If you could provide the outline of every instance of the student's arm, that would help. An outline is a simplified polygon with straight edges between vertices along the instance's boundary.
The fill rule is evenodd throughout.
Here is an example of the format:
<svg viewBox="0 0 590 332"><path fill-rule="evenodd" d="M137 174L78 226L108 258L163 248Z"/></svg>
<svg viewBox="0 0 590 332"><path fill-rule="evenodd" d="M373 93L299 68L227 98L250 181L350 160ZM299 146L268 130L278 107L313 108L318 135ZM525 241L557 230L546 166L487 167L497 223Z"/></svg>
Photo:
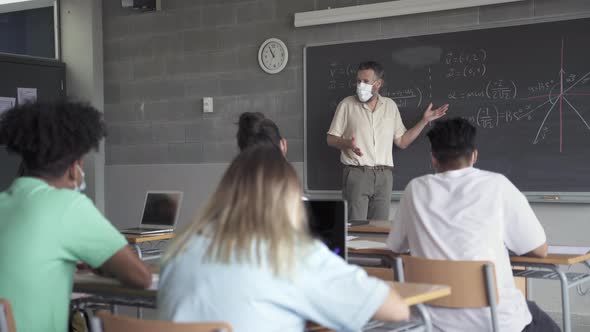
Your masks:
<svg viewBox="0 0 590 332"><path fill-rule="evenodd" d="M548 252L548 246L546 242L540 246L533 250L528 252L529 253L524 254L524 256L539 258L544 258L547 256Z"/></svg>
<svg viewBox="0 0 590 332"><path fill-rule="evenodd" d="M409 307L405 304L403 300L396 291L392 288L390 288L390 291L387 297L381 306L377 310L372 319L384 321L397 321L408 320L410 317L410 312Z"/></svg>
<svg viewBox="0 0 590 332"><path fill-rule="evenodd" d="M81 261L86 263L94 269L99 268L104 274L111 275L127 285L146 288L151 285L151 275L144 264L131 249L122 234L101 214L87 197L76 193L70 193L72 202L65 210L61 222L60 230L64 259L75 263Z"/></svg>
<svg viewBox="0 0 590 332"><path fill-rule="evenodd" d="M113 276L124 284L138 288L147 288L151 286L152 278L151 273L147 267L139 258L135 252L128 246L124 246L108 259L100 266L100 270L105 273Z"/></svg>
<svg viewBox="0 0 590 332"><path fill-rule="evenodd" d="M498 184L502 192L503 204L503 233L504 243L509 250L520 256L525 255L533 257L545 257L547 253L547 249L546 236L543 228L529 204L525 196L506 178L502 176L498 180Z"/></svg>
<svg viewBox="0 0 590 332"><path fill-rule="evenodd" d="M359 267L348 263L333 253L324 245L317 242L308 258L300 264L297 270L298 275L297 288L285 298L292 310L299 313L308 320L337 331L360 331L365 324L373 317L387 321L394 321L407 319L409 310L396 291L383 281L369 276L366 271Z"/></svg>

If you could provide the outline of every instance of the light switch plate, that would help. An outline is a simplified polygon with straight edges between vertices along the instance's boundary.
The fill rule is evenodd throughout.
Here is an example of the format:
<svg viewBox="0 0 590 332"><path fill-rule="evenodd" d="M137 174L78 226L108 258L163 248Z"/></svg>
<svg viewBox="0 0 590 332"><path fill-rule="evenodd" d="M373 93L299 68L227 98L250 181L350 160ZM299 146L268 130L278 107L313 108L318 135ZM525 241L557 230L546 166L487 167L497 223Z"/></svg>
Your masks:
<svg viewBox="0 0 590 332"><path fill-rule="evenodd" d="M204 97L203 100L203 112L206 113L212 113L213 111L213 98L211 97Z"/></svg>

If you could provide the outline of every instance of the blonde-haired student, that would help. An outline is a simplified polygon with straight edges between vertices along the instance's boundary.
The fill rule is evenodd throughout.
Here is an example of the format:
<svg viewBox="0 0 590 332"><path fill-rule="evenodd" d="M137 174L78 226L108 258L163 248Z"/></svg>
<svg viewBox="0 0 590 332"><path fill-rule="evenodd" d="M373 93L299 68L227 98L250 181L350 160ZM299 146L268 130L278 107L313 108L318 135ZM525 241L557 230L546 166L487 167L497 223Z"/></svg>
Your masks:
<svg viewBox="0 0 590 332"><path fill-rule="evenodd" d="M301 187L295 171L282 155L278 148L270 146L259 146L246 149L234 159L202 213L171 245L165 255L160 281L158 299L158 318L180 322L205 321L228 321L236 331L303 331L306 321L310 320L339 331L358 331L371 318L382 320L406 320L409 316L409 310L395 291L382 281L368 276L363 269L347 263L321 243L310 236L301 197Z"/></svg>

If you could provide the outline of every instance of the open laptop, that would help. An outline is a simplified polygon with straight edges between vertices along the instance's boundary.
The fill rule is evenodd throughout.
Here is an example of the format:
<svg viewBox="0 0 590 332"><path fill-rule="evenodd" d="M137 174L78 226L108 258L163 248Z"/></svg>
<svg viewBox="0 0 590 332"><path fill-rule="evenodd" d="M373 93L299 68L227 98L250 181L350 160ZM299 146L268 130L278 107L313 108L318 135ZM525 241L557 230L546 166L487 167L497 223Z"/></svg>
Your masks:
<svg viewBox="0 0 590 332"><path fill-rule="evenodd" d="M327 245L329 249L346 260L347 213L347 204L345 200L338 199L332 200L306 199L304 202L306 208L310 230L313 236L319 239Z"/></svg>
<svg viewBox="0 0 590 332"><path fill-rule="evenodd" d="M125 234L135 234L144 235L171 232L173 231L177 221L183 196L183 193L179 191L147 191L141 219L138 227L124 229L120 231Z"/></svg>

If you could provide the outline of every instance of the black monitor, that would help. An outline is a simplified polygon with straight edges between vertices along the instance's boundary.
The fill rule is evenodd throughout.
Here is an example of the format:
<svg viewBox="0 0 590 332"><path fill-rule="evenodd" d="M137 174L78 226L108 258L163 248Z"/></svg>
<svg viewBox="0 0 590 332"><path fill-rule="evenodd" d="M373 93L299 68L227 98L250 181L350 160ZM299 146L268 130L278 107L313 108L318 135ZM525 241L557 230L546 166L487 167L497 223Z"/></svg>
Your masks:
<svg viewBox="0 0 590 332"><path fill-rule="evenodd" d="M347 224L347 206L346 201L341 199L331 200L306 199L304 202L307 212L310 230L313 236L319 239L327 245L329 249L346 260L346 246Z"/></svg>

